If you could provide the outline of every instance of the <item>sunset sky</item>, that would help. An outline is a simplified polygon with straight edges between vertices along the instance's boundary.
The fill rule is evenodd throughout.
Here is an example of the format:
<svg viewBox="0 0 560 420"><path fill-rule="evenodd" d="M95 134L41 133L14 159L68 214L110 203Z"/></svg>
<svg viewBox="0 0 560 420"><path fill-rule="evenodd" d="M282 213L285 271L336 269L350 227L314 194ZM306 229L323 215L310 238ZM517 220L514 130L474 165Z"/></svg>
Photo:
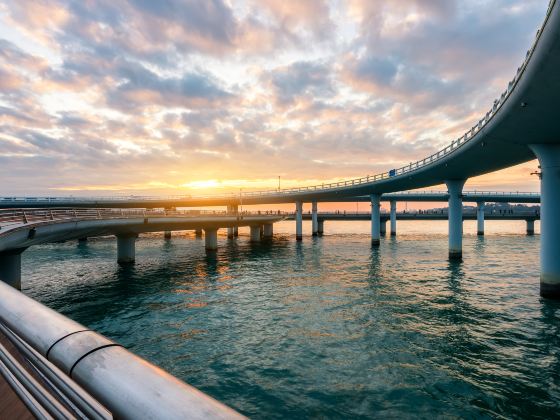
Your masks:
<svg viewBox="0 0 560 420"><path fill-rule="evenodd" d="M48 1L0 0L0 191L1 195L202 194L228 190L277 188L279 175L283 187L320 183L378 173L423 158L460 136L488 110L520 65L544 17L548 0L366 0L342 1L300 0L190 1L166 0ZM538 164L530 163L468 181L466 189L537 191L538 178L528 175Z"/></svg>

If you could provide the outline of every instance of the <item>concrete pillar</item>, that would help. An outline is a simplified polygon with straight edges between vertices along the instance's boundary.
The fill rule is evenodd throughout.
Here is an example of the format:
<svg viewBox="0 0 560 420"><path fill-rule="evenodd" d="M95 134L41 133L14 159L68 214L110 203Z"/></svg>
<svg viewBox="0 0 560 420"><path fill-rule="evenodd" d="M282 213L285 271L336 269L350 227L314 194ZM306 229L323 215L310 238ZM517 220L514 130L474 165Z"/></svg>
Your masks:
<svg viewBox="0 0 560 420"><path fill-rule="evenodd" d="M196 230L195 228L195 234L196 238L202 238L203 232L202 234L202 230L201 228L197 228Z"/></svg>
<svg viewBox="0 0 560 420"><path fill-rule="evenodd" d="M217 250L217 229L215 228L205 228L204 230L205 242L205 249L210 251L214 251Z"/></svg>
<svg viewBox="0 0 560 420"><path fill-rule="evenodd" d="M317 236L318 234L318 219L317 202L313 200L312 205L312 236Z"/></svg>
<svg viewBox="0 0 560 420"><path fill-rule="evenodd" d="M127 264L135 262L135 242L138 235L136 234L125 234L121 235L117 235L117 262L120 264Z"/></svg>
<svg viewBox="0 0 560 420"><path fill-rule="evenodd" d="M540 144L530 146L539 160L541 171L541 198L540 223L541 229L540 241L541 245L540 256L541 271L540 276L540 295L547 298L560 299L560 183L560 144Z"/></svg>
<svg viewBox="0 0 560 420"><path fill-rule="evenodd" d="M296 214L295 218L296 224L296 240L301 242L302 238L302 221L303 203L300 201L296 201Z"/></svg>
<svg viewBox="0 0 560 420"><path fill-rule="evenodd" d="M397 224L396 216L396 212L397 208L395 200L391 200L390 203L390 222L391 236L396 236Z"/></svg>
<svg viewBox="0 0 560 420"><path fill-rule="evenodd" d="M534 219L527 219L526 222L526 234L529 236L533 236L534 234Z"/></svg>
<svg viewBox="0 0 560 420"><path fill-rule="evenodd" d="M236 225L233 229L233 231L234 237L238 237L239 235L239 227L237 226Z"/></svg>
<svg viewBox="0 0 560 420"><path fill-rule="evenodd" d="M21 290L21 254L25 249L18 249L4 252L0 253L0 281L4 282L18 290Z"/></svg>
<svg viewBox="0 0 560 420"><path fill-rule="evenodd" d="M319 219L318 222L318 234L319 236L323 236L324 230L324 221L323 219Z"/></svg>
<svg viewBox="0 0 560 420"><path fill-rule="evenodd" d="M236 210L234 205L227 205L227 212L228 216L235 216L236 214ZM227 238L229 239L233 239L235 235L234 232L234 228L235 227L231 226L227 228Z"/></svg>
<svg viewBox="0 0 560 420"><path fill-rule="evenodd" d="M371 202L371 242L372 246L380 246L380 194L373 194L370 196Z"/></svg>
<svg viewBox="0 0 560 420"><path fill-rule="evenodd" d="M253 242L259 242L261 238L261 226L259 225L255 225L257 226L250 226L250 241Z"/></svg>
<svg viewBox="0 0 560 420"><path fill-rule="evenodd" d="M484 225L485 221L484 217L485 203L483 202L477 202L477 235L482 236L484 235Z"/></svg>
<svg viewBox="0 0 560 420"><path fill-rule="evenodd" d="M387 219L381 219L380 222L380 236L386 236L386 229Z"/></svg>
<svg viewBox="0 0 560 420"><path fill-rule="evenodd" d="M447 180L445 182L447 186L449 195L448 208L448 225L449 259L462 259L462 189L466 181L467 180Z"/></svg>
<svg viewBox="0 0 560 420"><path fill-rule="evenodd" d="M268 223L264 225L264 228L263 237L267 239L271 239L273 236L273 225L272 223Z"/></svg>
<svg viewBox="0 0 560 420"><path fill-rule="evenodd" d="M165 231L164 234L164 239L168 240L171 239L171 231Z"/></svg>
<svg viewBox="0 0 560 420"><path fill-rule="evenodd" d="M234 237L234 227L228 227L227 230L227 238L229 239L233 239Z"/></svg>

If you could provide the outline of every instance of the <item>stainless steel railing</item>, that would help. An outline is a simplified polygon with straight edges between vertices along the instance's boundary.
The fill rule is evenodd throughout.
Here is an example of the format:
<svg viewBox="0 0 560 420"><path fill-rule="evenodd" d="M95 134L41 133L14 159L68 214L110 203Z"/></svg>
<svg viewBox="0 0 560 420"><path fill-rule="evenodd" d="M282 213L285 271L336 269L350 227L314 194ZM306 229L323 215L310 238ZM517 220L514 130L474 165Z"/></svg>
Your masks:
<svg viewBox="0 0 560 420"><path fill-rule="evenodd" d="M111 414L117 418L130 419L150 418L181 419L205 419L212 418L229 419L244 418L240 414L130 352L119 345L35 301L0 280L0 328L50 382L57 385L69 404L63 404L52 398L44 388L35 384L29 377L20 376L13 384L21 393L22 398L40 418L110 418ZM23 369L10 361L10 357L0 347L0 372L4 372L6 363L12 367L8 375ZM77 411L72 407L81 407Z"/></svg>

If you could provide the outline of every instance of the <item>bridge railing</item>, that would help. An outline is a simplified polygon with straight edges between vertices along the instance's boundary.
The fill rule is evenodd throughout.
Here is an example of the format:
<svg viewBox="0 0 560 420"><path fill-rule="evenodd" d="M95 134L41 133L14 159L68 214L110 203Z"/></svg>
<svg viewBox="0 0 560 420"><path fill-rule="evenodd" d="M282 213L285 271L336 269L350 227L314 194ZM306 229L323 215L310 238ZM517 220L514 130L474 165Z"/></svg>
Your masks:
<svg viewBox="0 0 560 420"><path fill-rule="evenodd" d="M85 220L98 219L164 217L191 217L204 216L223 217L240 216L238 217L251 216L280 215L283 212L269 211L251 211L233 212L210 210L174 210L165 209L157 210L135 209L35 209L31 209L27 210L19 209L14 210L0 210L0 229L11 226L18 225L41 222L72 220Z"/></svg>

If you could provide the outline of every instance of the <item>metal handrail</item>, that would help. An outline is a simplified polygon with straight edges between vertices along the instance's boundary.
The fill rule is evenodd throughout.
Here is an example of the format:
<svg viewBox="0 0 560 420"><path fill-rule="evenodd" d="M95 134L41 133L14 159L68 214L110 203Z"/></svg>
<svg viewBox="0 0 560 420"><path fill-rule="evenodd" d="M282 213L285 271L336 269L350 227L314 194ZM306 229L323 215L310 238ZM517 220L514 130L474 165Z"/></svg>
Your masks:
<svg viewBox="0 0 560 420"><path fill-rule="evenodd" d="M192 419L223 418L231 419L244 418L240 414L130 352L119 345L75 322L55 311L28 297L0 280L0 321L38 352L67 374L113 414L117 418L131 419L148 418Z"/></svg>

